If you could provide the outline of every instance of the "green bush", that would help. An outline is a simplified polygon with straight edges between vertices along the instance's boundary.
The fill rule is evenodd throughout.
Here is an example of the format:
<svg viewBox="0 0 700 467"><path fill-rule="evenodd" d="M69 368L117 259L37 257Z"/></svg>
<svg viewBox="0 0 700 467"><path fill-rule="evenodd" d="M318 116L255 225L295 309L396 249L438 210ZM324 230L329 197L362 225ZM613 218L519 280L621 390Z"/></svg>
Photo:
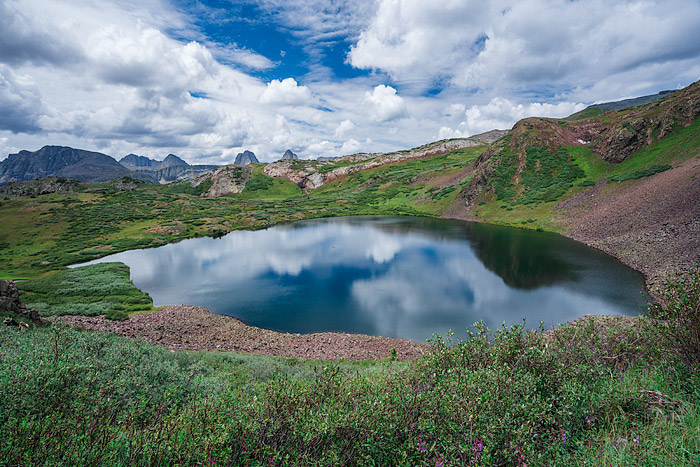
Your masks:
<svg viewBox="0 0 700 467"><path fill-rule="evenodd" d="M118 321L123 321L128 320L129 317L127 313L122 310L117 310L119 309L112 308L106 312L105 317L107 320Z"/></svg>
<svg viewBox="0 0 700 467"><path fill-rule="evenodd" d="M672 168L672 166L666 164L662 165L655 164L646 168L638 170L634 172L618 175L611 177L609 181L622 182L620 181L634 180L642 178L651 176L664 171L668 170Z"/></svg>
<svg viewBox="0 0 700 467"><path fill-rule="evenodd" d="M649 309L650 316L655 319L655 323L665 343L665 348L670 349L673 354L691 368L700 369L700 267L696 267L695 272L670 282L662 289L660 301L651 305Z"/></svg>
<svg viewBox="0 0 700 467"><path fill-rule="evenodd" d="M518 167L517 155L506 152L499 154L500 161L491 178L491 185L496 195L497 200L509 201L525 205L538 202L550 202L555 201L565 194L573 185L574 181L585 176L584 172L573 160L569 152L565 147L560 147L555 153L543 148L528 146L525 150L525 168L520 172L518 187L514 182ZM516 194L520 191L521 195L516 198Z"/></svg>
<svg viewBox="0 0 700 467"><path fill-rule="evenodd" d="M72 315L95 316L107 314L111 312L110 316L118 316L133 311L148 309L152 308L152 299L134 286L130 280L129 267L121 263L100 263L92 265L61 270L44 276L19 282L18 286L23 301L38 310L42 316L59 315Z"/></svg>
<svg viewBox="0 0 700 467"><path fill-rule="evenodd" d="M700 397L691 387L700 381L696 372L679 373L648 351L659 343L654 334L612 327L602 332L591 323L566 327L550 337L515 326L492 331L480 324L465 342L436 337L430 355L410 364L387 360L369 365L211 353L174 352L112 335L56 327L29 331L0 327L0 457L9 465L397 465L647 465L686 465L700 449L700 440L692 434L700 419ZM679 413L677 424L651 418L638 390L652 389L683 398L689 410ZM625 450L609 448L622 437L628 441Z"/></svg>

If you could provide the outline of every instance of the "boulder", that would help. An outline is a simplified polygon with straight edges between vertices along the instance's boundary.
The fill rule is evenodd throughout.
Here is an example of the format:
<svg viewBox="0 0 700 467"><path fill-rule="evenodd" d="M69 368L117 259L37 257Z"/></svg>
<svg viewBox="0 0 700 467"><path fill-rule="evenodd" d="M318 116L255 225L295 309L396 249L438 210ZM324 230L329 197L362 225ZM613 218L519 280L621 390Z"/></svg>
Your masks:
<svg viewBox="0 0 700 467"><path fill-rule="evenodd" d="M35 321L41 321L37 309L28 309L24 303L20 300L17 286L13 281L9 280L0 279L0 311L7 312Z"/></svg>

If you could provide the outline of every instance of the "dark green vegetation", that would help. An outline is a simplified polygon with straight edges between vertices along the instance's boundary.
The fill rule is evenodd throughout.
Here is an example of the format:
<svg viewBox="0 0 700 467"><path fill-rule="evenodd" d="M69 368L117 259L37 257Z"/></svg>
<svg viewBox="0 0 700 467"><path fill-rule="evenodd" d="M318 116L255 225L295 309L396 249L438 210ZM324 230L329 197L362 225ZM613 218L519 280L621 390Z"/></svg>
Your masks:
<svg viewBox="0 0 700 467"><path fill-rule="evenodd" d="M642 178L651 176L664 171L671 169L671 165L661 165L655 164L643 169L642 169L629 173L614 176L610 178L610 181L617 181L617 182L629 180L634 180Z"/></svg>
<svg viewBox="0 0 700 467"><path fill-rule="evenodd" d="M557 200L571 188L576 180L585 176L583 170L572 160L569 150L562 146L555 152L542 148L529 146L525 148L527 154L525 167L520 173L520 181L517 189L514 180L518 167L515 155L506 151L502 156L501 163L493 174L491 187L495 192L497 200L501 200L516 204L530 204L538 202L549 202ZM515 191L519 188L520 192Z"/></svg>
<svg viewBox="0 0 700 467"><path fill-rule="evenodd" d="M137 289L130 280L128 266L121 263L103 263L72 269L66 269L48 274L35 279L23 281L18 283L23 301L31 308L36 308L42 316L63 315L73 315L96 316L106 314L108 319L122 320L128 318L128 313L152 310L152 299L146 294Z"/></svg>
<svg viewBox="0 0 700 467"><path fill-rule="evenodd" d="M594 321L564 328L553 335L525 332L518 326L491 332L478 326L470 340L453 344L437 338L430 356L411 364L388 361L356 364L205 353L173 352L111 335L54 327L31 330L0 327L0 457L5 465L490 465L567 466L633 465L656 466L696 465L700 458L700 373L696 347L690 349L658 336L690 323L682 320L700 300L700 274L670 289L671 303L653 311L670 319L668 329L644 322L637 327L596 326ZM697 337L699 320L692 319L692 331Z"/></svg>

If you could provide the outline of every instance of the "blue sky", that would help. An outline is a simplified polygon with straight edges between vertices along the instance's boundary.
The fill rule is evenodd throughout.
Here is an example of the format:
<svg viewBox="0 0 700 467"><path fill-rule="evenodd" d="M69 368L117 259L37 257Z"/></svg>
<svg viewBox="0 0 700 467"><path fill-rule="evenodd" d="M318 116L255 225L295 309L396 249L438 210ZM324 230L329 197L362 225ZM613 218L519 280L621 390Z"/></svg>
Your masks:
<svg viewBox="0 0 700 467"><path fill-rule="evenodd" d="M495 128L507 128L528 115L563 117L595 102L620 99L686 86L700 77L700 0L445 0L437 3L420 0L93 0L0 0L0 159L19 150L57 144L101 151L119 158L131 152L159 159L172 152L193 163L229 163L244 149L253 150L263 162L278 159L288 147L304 158L401 149L444 138L465 137Z"/></svg>

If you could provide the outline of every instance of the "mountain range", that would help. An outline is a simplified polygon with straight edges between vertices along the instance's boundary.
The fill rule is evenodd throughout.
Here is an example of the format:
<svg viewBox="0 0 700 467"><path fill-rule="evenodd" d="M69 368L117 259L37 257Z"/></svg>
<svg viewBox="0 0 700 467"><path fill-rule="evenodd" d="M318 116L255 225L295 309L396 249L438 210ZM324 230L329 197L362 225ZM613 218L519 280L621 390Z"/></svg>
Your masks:
<svg viewBox="0 0 700 467"><path fill-rule="evenodd" d="M167 183L175 181L190 180L217 168L217 165L190 165L185 161L173 154L169 154L163 161L158 161L144 156L140 156L133 154L129 154L118 162L142 177L151 177L155 183Z"/></svg>
<svg viewBox="0 0 700 467"><path fill-rule="evenodd" d="M71 178L84 182L101 182L125 176L134 176L133 172L109 156L101 153L60 146L46 146L34 152L24 150L10 155L0 163L0 186L12 182L52 176Z"/></svg>
<svg viewBox="0 0 700 467"><path fill-rule="evenodd" d="M45 146L37 151L21 151L16 154L10 154L6 160L0 162L0 187L9 183L46 177L63 177L90 183L103 182L126 176L152 183L164 183L175 181L193 179L218 167L214 165L191 165L173 154L168 155L162 162L130 153L118 162L112 157L101 153L61 146Z"/></svg>
<svg viewBox="0 0 700 467"><path fill-rule="evenodd" d="M134 154L130 154L119 160L119 163L130 168L141 168L145 167L154 168L159 168L183 165L188 166L189 164L173 154L169 154L163 161L154 160L147 157Z"/></svg>

